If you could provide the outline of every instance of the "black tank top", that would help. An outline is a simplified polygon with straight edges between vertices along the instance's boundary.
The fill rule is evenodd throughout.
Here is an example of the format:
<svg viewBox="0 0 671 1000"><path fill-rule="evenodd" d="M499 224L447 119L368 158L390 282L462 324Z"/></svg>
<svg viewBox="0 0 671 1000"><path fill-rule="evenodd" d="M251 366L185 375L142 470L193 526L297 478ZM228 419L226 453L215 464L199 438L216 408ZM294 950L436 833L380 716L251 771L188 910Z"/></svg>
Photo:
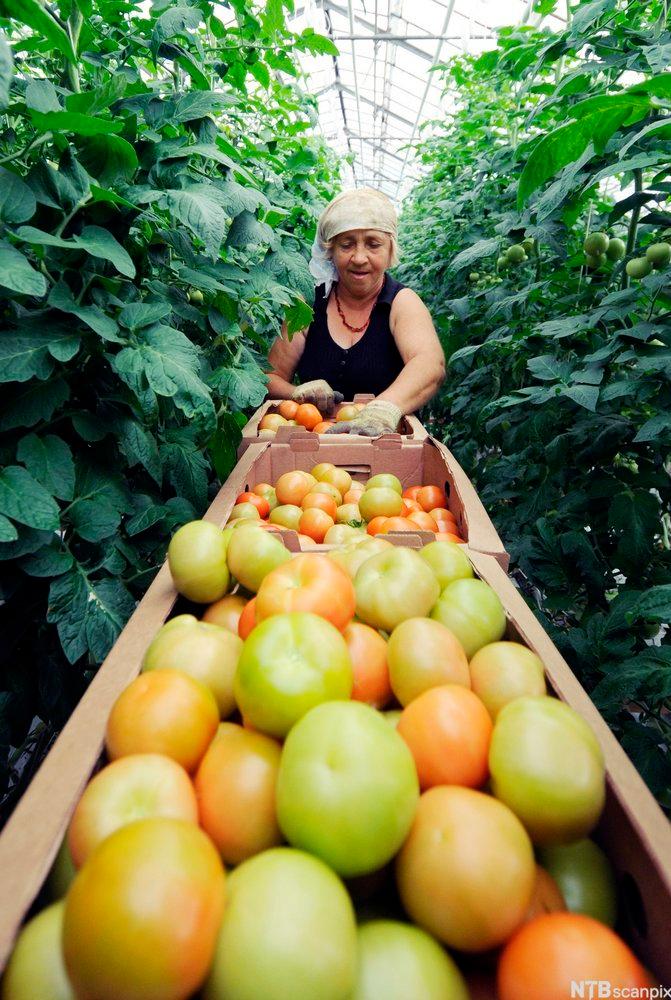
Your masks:
<svg viewBox="0 0 671 1000"><path fill-rule="evenodd" d="M313 320L307 332L305 349L296 369L301 383L324 378L334 390L342 393L345 400L352 400L356 393L370 393L377 395L387 389L400 373L404 364L390 329L390 315L392 300L404 286L386 274L383 286L373 309L369 326L360 340L349 349L342 348L333 340L328 330L326 310L328 299L325 295L325 285L316 288Z"/></svg>

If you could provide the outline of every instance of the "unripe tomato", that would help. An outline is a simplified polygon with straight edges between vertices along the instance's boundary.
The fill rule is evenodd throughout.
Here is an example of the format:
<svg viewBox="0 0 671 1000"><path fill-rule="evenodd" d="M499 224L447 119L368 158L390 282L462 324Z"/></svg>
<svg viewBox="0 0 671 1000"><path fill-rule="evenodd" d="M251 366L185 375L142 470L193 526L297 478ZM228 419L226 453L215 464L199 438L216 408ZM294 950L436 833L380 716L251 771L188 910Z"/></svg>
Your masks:
<svg viewBox="0 0 671 1000"><path fill-rule="evenodd" d="M352 521L359 522L363 520L357 503L344 503L336 508L336 513L335 518L337 523L342 524L347 524Z"/></svg>
<svg viewBox="0 0 671 1000"><path fill-rule="evenodd" d="M282 504L271 511L269 519L271 524L275 524L288 529L298 531L300 521L303 511L301 506L290 504Z"/></svg>
<svg viewBox="0 0 671 1000"><path fill-rule="evenodd" d="M277 500L281 504L286 504L299 505L304 497L309 491L314 484L303 471L292 471L282 474L279 478L276 484L275 488Z"/></svg>
<svg viewBox="0 0 671 1000"><path fill-rule="evenodd" d="M323 540L325 544L338 546L351 544L364 541L370 538L363 531L348 524L336 523L333 527L329 528ZM309 539L314 545L313 539Z"/></svg>
<svg viewBox="0 0 671 1000"><path fill-rule="evenodd" d="M355 586L357 602L356 613L359 619L375 627L390 631L407 618L426 615L434 605L439 593L439 585L432 571L416 552L403 547L393 547L365 561L356 573Z"/></svg>
<svg viewBox="0 0 671 1000"><path fill-rule="evenodd" d="M76 1000L64 963L62 943L62 935L65 901L60 901L47 907L27 922L21 930L13 949L2 980L2 1000L37 1000L41 998L52 1000Z"/></svg>
<svg viewBox="0 0 671 1000"><path fill-rule="evenodd" d="M351 488L352 484L352 480L351 476L345 469L334 466L326 469L320 476L320 482L326 484L333 486L338 491L341 496Z"/></svg>
<svg viewBox="0 0 671 1000"><path fill-rule="evenodd" d="M341 406L336 415L336 422L350 421L356 417L360 411L360 408L355 404L346 404Z"/></svg>
<svg viewBox="0 0 671 1000"><path fill-rule="evenodd" d="M259 424L259 431L270 430L276 432L280 426L285 426L287 422L286 418L279 413L272 413L264 415Z"/></svg>
<svg viewBox="0 0 671 1000"><path fill-rule="evenodd" d="M265 498L252 492L242 492L236 499L236 506L247 503L251 503L257 508L260 518L264 519L270 514L270 504Z"/></svg>
<svg viewBox="0 0 671 1000"><path fill-rule="evenodd" d="M557 882L563 894L568 910L595 918L608 926L614 926L617 915L617 896L614 872L604 852L591 839L583 839L570 844L539 848L540 861Z"/></svg>
<svg viewBox="0 0 671 1000"><path fill-rule="evenodd" d="M464 551L453 543L448 543L437 541L424 546L420 551L420 555L429 565L437 578L442 591L451 583L459 579L468 579L473 578L473 569Z"/></svg>
<svg viewBox="0 0 671 1000"><path fill-rule="evenodd" d="M279 537L275 537L273 533L261 531L254 528L246 528L234 534L228 545L227 560L230 571L241 584L249 591L256 592L265 576L273 569L292 559L290 554Z"/></svg>
<svg viewBox="0 0 671 1000"><path fill-rule="evenodd" d="M330 483L320 481L311 486L310 493L315 494L327 495L334 499L337 507L341 505L342 501L342 496L339 490L335 486Z"/></svg>
<svg viewBox="0 0 671 1000"><path fill-rule="evenodd" d="M355 592L351 579L343 569L325 555L305 553L297 556L267 575L259 588L256 603L256 617L257 623L273 615L295 611L309 612L322 616L341 631L352 620L355 608Z"/></svg>
<svg viewBox="0 0 671 1000"><path fill-rule="evenodd" d="M261 520L261 515L258 507L255 503L247 502L242 502L233 506L229 518L229 523L242 519L253 520Z"/></svg>
<svg viewBox="0 0 671 1000"><path fill-rule="evenodd" d="M387 651L391 685L394 693L401 705L406 706L425 691L446 684L459 684L467 688L471 685L467 657L461 644L451 632L439 622L426 617L414 617L401 622L392 632L388 642Z"/></svg>
<svg viewBox="0 0 671 1000"><path fill-rule="evenodd" d="M247 602L246 598L237 593L226 595L218 601L208 607L202 617L202 621L217 625L227 629L237 635L240 616Z"/></svg>
<svg viewBox="0 0 671 1000"><path fill-rule="evenodd" d="M331 558L347 572L351 579L355 578L359 568L372 556L392 548L391 543L381 537L372 538L367 536L361 542L357 541L353 544L349 544L339 551L332 551L327 554Z"/></svg>
<svg viewBox="0 0 671 1000"><path fill-rule="evenodd" d="M439 621L452 631L462 644L469 658L473 656L481 647L502 637L506 627L506 615L500 600L491 587L483 581L474 579L458 579L443 589L431 612L431 617Z"/></svg>
<svg viewBox="0 0 671 1000"><path fill-rule="evenodd" d="M366 490L377 488L388 488L393 490L400 495L402 494L402 485L399 479L395 475L388 473L379 473L369 478L365 485Z"/></svg>
<svg viewBox="0 0 671 1000"><path fill-rule="evenodd" d="M311 474L317 481L321 481L324 474L332 472L336 467L333 463L323 462L317 464L310 470Z"/></svg>
<svg viewBox="0 0 671 1000"><path fill-rule="evenodd" d="M388 517L399 516L402 508L402 500L399 493L390 487L373 487L364 491L359 500L359 508L364 519L369 521L378 516L384 516Z"/></svg>
<svg viewBox="0 0 671 1000"><path fill-rule="evenodd" d="M220 528L210 522L199 520L184 524L172 538L168 548L168 562L173 581L177 590L190 600L200 603L209 603L217 600L225 594L229 586L230 576L227 564L227 540Z"/></svg>
<svg viewBox="0 0 671 1000"><path fill-rule="evenodd" d="M547 693L543 663L538 656L526 647L516 642L501 641L489 644L481 648L472 658L469 665L472 689L482 700L494 721L502 708L517 697L528 696L542 696Z"/></svg>

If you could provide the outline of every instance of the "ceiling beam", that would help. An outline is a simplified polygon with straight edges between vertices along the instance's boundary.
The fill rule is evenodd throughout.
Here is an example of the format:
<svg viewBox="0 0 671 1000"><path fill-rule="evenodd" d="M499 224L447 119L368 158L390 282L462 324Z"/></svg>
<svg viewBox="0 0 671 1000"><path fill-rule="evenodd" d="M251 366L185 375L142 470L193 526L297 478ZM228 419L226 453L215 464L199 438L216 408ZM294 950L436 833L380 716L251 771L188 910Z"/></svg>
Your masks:
<svg viewBox="0 0 671 1000"><path fill-rule="evenodd" d="M380 32L372 34L333 34L334 42L343 41L388 41L397 44L412 41L463 41L463 35L445 35L441 36L428 34L407 35L400 35L389 32ZM468 37L468 41L477 40L496 40L496 36L489 34L487 35L473 35ZM431 58L428 53L421 53L427 59Z"/></svg>
<svg viewBox="0 0 671 1000"><path fill-rule="evenodd" d="M379 104L376 105L372 99L364 95L360 95L360 101L373 107L377 110L383 112L393 118L413 128L413 122L387 107ZM331 85L343 93L355 97L355 92L349 87L341 83L335 82Z"/></svg>

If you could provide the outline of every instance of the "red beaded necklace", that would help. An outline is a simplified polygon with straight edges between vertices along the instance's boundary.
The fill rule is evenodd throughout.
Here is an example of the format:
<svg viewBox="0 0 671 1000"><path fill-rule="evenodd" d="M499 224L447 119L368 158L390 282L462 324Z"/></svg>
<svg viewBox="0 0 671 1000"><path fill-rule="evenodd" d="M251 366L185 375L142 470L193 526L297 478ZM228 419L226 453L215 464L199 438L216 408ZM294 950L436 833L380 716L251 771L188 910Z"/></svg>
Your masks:
<svg viewBox="0 0 671 1000"><path fill-rule="evenodd" d="M377 303L377 296L371 308L369 315L365 323L360 327L355 327L349 324L344 315L339 298L336 285L334 288L334 292L337 310L341 320L348 331L355 333L360 333L366 330L370 322L374 308Z"/></svg>

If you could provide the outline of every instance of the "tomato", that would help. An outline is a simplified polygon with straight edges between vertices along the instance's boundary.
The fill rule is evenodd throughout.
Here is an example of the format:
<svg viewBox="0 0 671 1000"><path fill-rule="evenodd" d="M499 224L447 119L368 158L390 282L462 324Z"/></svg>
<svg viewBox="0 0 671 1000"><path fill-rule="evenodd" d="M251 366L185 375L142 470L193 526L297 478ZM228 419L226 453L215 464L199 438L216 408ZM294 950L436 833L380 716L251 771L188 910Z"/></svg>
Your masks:
<svg viewBox="0 0 671 1000"><path fill-rule="evenodd" d="M264 852L242 863L229 877L227 883L227 904L219 936L214 962L203 992L204 1000L348 1000L356 978L357 961L356 923L351 901L340 879L321 861L301 851L279 847Z"/></svg>
<svg viewBox="0 0 671 1000"><path fill-rule="evenodd" d="M455 544L461 544L465 542L461 537L453 532L442 530L442 526L438 524L439 529L436 533L436 541L447 542Z"/></svg>
<svg viewBox="0 0 671 1000"><path fill-rule="evenodd" d="M275 488L278 503L283 504L300 505L303 498L310 489L313 484L304 472L298 470L282 474L277 481Z"/></svg>
<svg viewBox="0 0 671 1000"><path fill-rule="evenodd" d="M399 479L395 475L387 473L381 473L371 476L365 485L366 491L375 488L388 488L394 490L400 496L402 493L402 485Z"/></svg>
<svg viewBox="0 0 671 1000"><path fill-rule="evenodd" d="M506 615L500 600L491 587L481 580L461 578L449 583L442 591L431 612L431 617L439 621L452 631L462 644L469 659L483 646L498 640L503 636L506 626Z"/></svg>
<svg viewBox="0 0 671 1000"><path fill-rule="evenodd" d="M467 556L462 549L451 543L436 541L424 546L420 551L421 556L433 570L442 590L455 580L473 578L473 570Z"/></svg>
<svg viewBox="0 0 671 1000"><path fill-rule="evenodd" d="M360 566L372 556L387 550L392 547L390 542L381 538L373 538L365 536L363 540L348 544L342 550L329 552L328 556L332 559L346 571L351 579L355 578Z"/></svg>
<svg viewBox="0 0 671 1000"><path fill-rule="evenodd" d="M256 597L247 602L239 620L238 629L238 634L242 640L245 640L256 624L255 615Z"/></svg>
<svg viewBox="0 0 671 1000"><path fill-rule="evenodd" d="M436 533L438 526L433 517L427 513L422 511L417 512L411 511L408 515L408 520L422 530Z"/></svg>
<svg viewBox="0 0 671 1000"><path fill-rule="evenodd" d="M322 415L315 405L309 403L300 404L295 414L295 419L297 424L304 427L308 430L312 430L317 425L322 422Z"/></svg>
<svg viewBox="0 0 671 1000"><path fill-rule="evenodd" d="M650 980L645 970L625 943L611 930L597 921L579 914L556 912L542 915L523 926L508 942L500 957L497 978L498 997L503 1000L565 1000L570 994L570 983L587 981L606 982L609 986L608 996L645 996L642 988L650 985Z"/></svg>
<svg viewBox="0 0 671 1000"><path fill-rule="evenodd" d="M571 707L552 697L520 697L505 706L498 714L492 738L489 760L493 793L510 807L524 824L535 844L542 846L572 842L587 835L599 819L605 800L605 771L602 751L590 727Z"/></svg>
<svg viewBox="0 0 671 1000"><path fill-rule="evenodd" d="M389 519L387 516L376 516L369 521L367 527L367 534L374 537L379 534L384 533L384 528Z"/></svg>
<svg viewBox="0 0 671 1000"><path fill-rule="evenodd" d="M542 696L547 693L546 688L543 663L538 656L526 647L518 643L509 641L500 641L483 646L472 658L469 665L472 689L483 701L491 716L495 721L500 710L509 702L520 696Z"/></svg>
<svg viewBox="0 0 671 1000"><path fill-rule="evenodd" d="M168 549L168 563L175 587L179 592L190 600L200 603L209 603L217 600L225 594L229 586L230 576L227 564L227 540L220 528L210 522L200 520L190 522L182 526L171 539Z"/></svg>
<svg viewBox="0 0 671 1000"><path fill-rule="evenodd" d="M355 700L365 702L377 708L381 708L391 700L392 696L387 663L387 643L378 631L365 624L351 621L343 631L352 663L354 682L351 698Z"/></svg>
<svg viewBox="0 0 671 1000"><path fill-rule="evenodd" d="M311 487L310 492L312 494L317 494L326 495L334 499L337 508L342 502L342 496L340 492L336 487L329 483L323 482L318 482Z"/></svg>
<svg viewBox="0 0 671 1000"><path fill-rule="evenodd" d="M301 510L317 509L321 510L328 514L335 523L338 508L335 501L332 497L322 493L316 493L308 492L301 502Z"/></svg>
<svg viewBox="0 0 671 1000"><path fill-rule="evenodd" d="M311 474L317 481L321 481L324 474L330 474L336 467L333 463L325 462L317 464L310 470Z"/></svg>
<svg viewBox="0 0 671 1000"><path fill-rule="evenodd" d="M421 512L421 508L415 501L408 499L403 499L401 513L402 514L399 516L406 517L413 511L417 512Z"/></svg>
<svg viewBox="0 0 671 1000"><path fill-rule="evenodd" d="M240 616L247 602L246 598L237 593L227 595L209 606L202 617L202 621L225 628L237 635Z"/></svg>
<svg viewBox="0 0 671 1000"><path fill-rule="evenodd" d="M344 524L352 522L359 524L364 522L357 503L341 504L336 509L335 519L337 523Z"/></svg>
<svg viewBox="0 0 671 1000"><path fill-rule="evenodd" d="M365 561L358 570L355 581L357 605L356 610L357 617L366 623L390 632L401 622L408 618L426 615L434 605L439 593L439 585L432 571L417 553L407 548L392 547Z"/></svg>
<svg viewBox="0 0 671 1000"><path fill-rule="evenodd" d="M198 809L192 783L186 771L172 759L161 754L145 753L123 757L106 766L93 777L85 789L75 809L68 830L68 842L72 858L77 868L83 864L97 845L115 830L140 818L159 816L181 819L194 823L198 823Z"/></svg>
<svg viewBox="0 0 671 1000"><path fill-rule="evenodd" d="M278 413L269 413L264 415L259 424L259 431L269 430L276 432L280 426L285 426L287 422L285 417Z"/></svg>
<svg viewBox="0 0 671 1000"><path fill-rule="evenodd" d="M215 698L221 718L225 718L234 711L233 680L242 647L242 640L227 629L188 616L189 620L177 625L170 623L159 630L146 651L141 668L143 672L156 669L169 668L188 674L208 687Z"/></svg>
<svg viewBox="0 0 671 1000"><path fill-rule="evenodd" d="M241 584L249 591L256 592L265 576L273 569L290 560L291 556L281 539L268 532L259 531L252 528L246 528L233 536L228 544L227 560L230 571Z"/></svg>
<svg viewBox="0 0 671 1000"><path fill-rule="evenodd" d="M402 714L401 710L394 709L392 710L388 710L381 713L383 717L387 723L392 725L396 728Z"/></svg>
<svg viewBox="0 0 671 1000"><path fill-rule="evenodd" d="M323 701L350 697L353 682L352 667L345 641L336 627L323 618L307 611L273 615L256 626L246 640L238 666L235 682L236 700L241 712L254 728L269 735L284 737L290 729L309 709Z"/></svg>
<svg viewBox="0 0 671 1000"><path fill-rule="evenodd" d="M196 825L175 819L151 818L127 824L103 841L78 873L66 898L62 937L66 968L78 996L107 1000L144 1000L148 997L175 1000L189 996L203 983L211 962L224 906L225 879L222 863L212 842Z"/></svg>
<svg viewBox="0 0 671 1000"><path fill-rule="evenodd" d="M236 499L236 506L246 503L251 503L257 508L260 518L264 519L269 515L270 509L270 505L266 499L252 492L242 492Z"/></svg>
<svg viewBox="0 0 671 1000"><path fill-rule="evenodd" d="M65 902L61 901L47 907L27 922L21 930L12 952L2 980L2 999L7 1000L76 1000L74 992L66 971L61 942Z"/></svg>
<svg viewBox="0 0 671 1000"><path fill-rule="evenodd" d="M416 501L418 494L422 488L421 486L413 486L405 489L402 493L402 498L405 499Z"/></svg>
<svg viewBox="0 0 671 1000"><path fill-rule="evenodd" d="M484 784L488 775L488 754L492 731L492 723L486 708L475 694L463 685L448 684L425 691L404 708L397 730L412 752L422 790L438 785L456 785L477 788Z"/></svg>
<svg viewBox="0 0 671 1000"><path fill-rule="evenodd" d="M385 534L391 532L399 532L416 531L420 530L414 523L406 518L398 516L386 518L384 524L379 533Z"/></svg>
<svg viewBox="0 0 671 1000"><path fill-rule="evenodd" d="M76 869L68 845L66 832L53 863L47 879L47 887L49 898L53 900L61 899L67 892L76 874Z"/></svg>
<svg viewBox="0 0 671 1000"><path fill-rule="evenodd" d="M319 478L321 483L333 486L341 495L349 491L352 485L352 479L350 474L344 469L334 466L325 470Z"/></svg>
<svg viewBox="0 0 671 1000"><path fill-rule="evenodd" d="M462 646L453 634L439 622L423 617L413 617L401 622L393 631L388 642L387 653L391 685L394 693L401 705L405 706L428 689L446 684L459 684L467 688L471 686L468 661Z"/></svg>
<svg viewBox="0 0 671 1000"><path fill-rule="evenodd" d="M299 522L299 529L300 533L308 536L318 543L322 543L327 532L335 523L334 518L324 511L318 508L312 508L307 510L303 513Z"/></svg>
<svg viewBox="0 0 671 1000"><path fill-rule="evenodd" d="M360 411L360 408L355 404L346 404L341 406L336 415L336 421L339 422L349 421L355 418Z"/></svg>
<svg viewBox="0 0 671 1000"><path fill-rule="evenodd" d="M391 859L403 843L412 823L419 795L417 777L412 757L403 740L375 709L356 701L332 701L313 708L290 731L283 748L277 786L277 806L280 826L289 843L318 856L342 876L356 876L377 870Z"/></svg>
<svg viewBox="0 0 671 1000"><path fill-rule="evenodd" d="M488 795L468 788L438 786L423 792L412 828L397 858L397 882L402 902L411 920L427 930L448 946L468 952L484 951L502 944L519 925L529 905L535 881L535 862L529 837L518 819L505 805ZM526 1000L525 993L519 993L514 1000Z"/></svg>
<svg viewBox="0 0 671 1000"><path fill-rule="evenodd" d="M270 512L270 522L284 528L298 531L298 529L303 510L300 506L289 504L282 504Z"/></svg>
<svg viewBox="0 0 671 1000"><path fill-rule="evenodd" d="M522 923L526 923L545 913L566 911L567 907L561 891L557 883L551 875L540 865L536 865L536 876L531 899Z"/></svg>
<svg viewBox="0 0 671 1000"><path fill-rule="evenodd" d="M278 408L279 413L287 420L295 418L300 405L294 400L287 399L281 402Z"/></svg>
<svg viewBox="0 0 671 1000"><path fill-rule="evenodd" d="M444 492L440 487L433 485L422 486L415 498L423 510L427 512L435 508L443 507L447 507L447 500Z"/></svg>
<svg viewBox="0 0 671 1000"><path fill-rule="evenodd" d="M312 431L317 434L321 434L326 433L326 431L334 425L334 421L328 420L322 420L312 428Z"/></svg>
<svg viewBox="0 0 671 1000"><path fill-rule="evenodd" d="M453 960L431 936L417 927L393 920L374 920L359 926L359 968L356 986L351 996L353 1000L429 1000L469 1000L469 994L462 976Z"/></svg>
<svg viewBox="0 0 671 1000"><path fill-rule="evenodd" d="M276 430L267 427L263 429L259 429L257 436L260 440L272 440L276 435Z"/></svg>
<svg viewBox="0 0 671 1000"><path fill-rule="evenodd" d="M106 732L106 749L111 760L137 753L160 753L170 757L190 772L195 769L216 731L219 720L218 704L208 687L186 674L172 669L157 669L139 675L116 699L109 716Z"/></svg>
<svg viewBox="0 0 671 1000"><path fill-rule="evenodd" d="M297 537L300 545L301 551L312 549L316 548L318 543L311 537L304 534L298 533Z"/></svg>
<svg viewBox="0 0 671 1000"><path fill-rule="evenodd" d="M359 529L348 524L336 523L333 527L329 528L323 540L325 544L341 546L348 545L363 541L369 539L367 535Z"/></svg>
<svg viewBox="0 0 671 1000"><path fill-rule="evenodd" d="M353 583L347 573L325 554L306 554L297 555L288 563L279 567L267 576L259 589L256 602L256 619L258 623L272 615L294 611L312 612L328 620L341 631L350 622L354 614L356 600Z"/></svg>
<svg viewBox="0 0 671 1000"><path fill-rule="evenodd" d="M617 913L617 896L614 872L605 854L592 840L583 839L570 844L539 848L539 860L559 885L569 910L592 917L611 927L615 924Z"/></svg>
<svg viewBox="0 0 671 1000"><path fill-rule="evenodd" d="M228 523L243 519L250 520L261 520L261 515L256 504L245 502L234 505L228 519Z"/></svg>
<svg viewBox="0 0 671 1000"><path fill-rule="evenodd" d="M359 500L359 508L364 519L369 521L378 516L384 516L388 517L400 515L403 503L399 493L389 487L374 487L363 492Z"/></svg>
<svg viewBox="0 0 671 1000"><path fill-rule="evenodd" d="M264 499L268 502L271 512L277 505L277 500L275 490L270 484L264 483L260 483L253 487L252 492Z"/></svg>
<svg viewBox="0 0 671 1000"><path fill-rule="evenodd" d="M230 723L222 723L200 764L194 780L201 826L214 842L225 863L235 865L255 854L281 843L282 839L276 817L275 794L281 747L278 742L262 734L247 731L241 726Z"/></svg>
<svg viewBox="0 0 671 1000"><path fill-rule="evenodd" d="M345 493L344 493L342 498L343 504L355 504L358 508L358 502L361 495L364 491L363 485L355 482L353 482L349 490Z"/></svg>
<svg viewBox="0 0 671 1000"><path fill-rule="evenodd" d="M429 513L435 520L448 521L452 521L456 529L457 523L456 517L452 511L445 507L438 507L430 510Z"/></svg>

